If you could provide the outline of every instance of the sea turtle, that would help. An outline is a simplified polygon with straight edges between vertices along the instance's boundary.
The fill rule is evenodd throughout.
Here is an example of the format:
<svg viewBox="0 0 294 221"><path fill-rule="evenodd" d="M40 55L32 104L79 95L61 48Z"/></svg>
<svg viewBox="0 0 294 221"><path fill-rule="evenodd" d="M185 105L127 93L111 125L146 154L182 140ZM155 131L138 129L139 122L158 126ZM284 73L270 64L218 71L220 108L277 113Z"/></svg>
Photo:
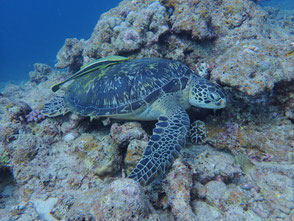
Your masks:
<svg viewBox="0 0 294 221"><path fill-rule="evenodd" d="M158 120L145 150L142 158L130 174L129 178L136 180L143 185L148 185L159 175L167 171L183 146L189 133L190 121L186 109L192 106L203 108L217 109L224 108L226 104L226 99L225 94L221 88L202 77L182 63L177 61L159 58L142 58L144 59L125 60L122 62L114 62L110 65L106 67L97 69L85 74L78 75L74 80L67 88L64 97L57 97L43 107L42 114L49 116L55 116L66 113L68 111L85 116L96 117L106 117L119 119L148 121L149 120Z"/></svg>

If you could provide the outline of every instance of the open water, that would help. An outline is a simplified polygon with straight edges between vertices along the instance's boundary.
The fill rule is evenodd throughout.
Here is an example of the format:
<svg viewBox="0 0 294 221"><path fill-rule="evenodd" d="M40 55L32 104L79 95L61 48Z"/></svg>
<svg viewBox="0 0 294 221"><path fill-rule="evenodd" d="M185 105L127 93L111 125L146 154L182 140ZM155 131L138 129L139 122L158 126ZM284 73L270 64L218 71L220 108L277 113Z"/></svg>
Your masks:
<svg viewBox="0 0 294 221"><path fill-rule="evenodd" d="M94 28L101 14L118 5L121 0L87 0L83 1L77 0L52 0L48 1L42 0L0 0L0 86L8 82L18 83L29 79L29 72L34 70L33 64L38 62L45 63L53 67L56 62L56 55L58 51L62 46L66 38L80 38L88 39Z"/></svg>
<svg viewBox="0 0 294 221"><path fill-rule="evenodd" d="M34 70L33 64L38 62L47 64L53 67L56 62L56 55L58 51L62 46L66 38L80 38L88 39L94 28L101 14L118 5L121 0L87 0L83 1L75 0L52 0L48 1L32 0L0 0L0 90L6 83L18 83L29 80L29 72ZM264 6L270 6L288 9L294 9L294 0L268 0L259 2Z"/></svg>

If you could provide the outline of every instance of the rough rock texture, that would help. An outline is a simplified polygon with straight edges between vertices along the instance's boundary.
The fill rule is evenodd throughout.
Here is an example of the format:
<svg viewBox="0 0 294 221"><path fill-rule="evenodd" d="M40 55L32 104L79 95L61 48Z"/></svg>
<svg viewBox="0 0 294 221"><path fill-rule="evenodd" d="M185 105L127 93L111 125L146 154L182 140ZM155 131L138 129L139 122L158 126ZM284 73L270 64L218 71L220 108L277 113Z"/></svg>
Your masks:
<svg viewBox="0 0 294 221"><path fill-rule="evenodd" d="M149 47L159 41L160 36L164 34L169 29L166 18L167 14L165 7L156 1L149 1L147 4L139 1L135 4L129 1L124 1L116 8L111 10L107 13L103 14L97 24L92 35L86 45L83 55L90 58L103 57L112 54L136 52L134 53L137 54L143 46L143 48Z"/></svg>
<svg viewBox="0 0 294 221"><path fill-rule="evenodd" d="M217 179L228 180L232 180L242 173L239 165L235 165L235 161L234 157L230 154L223 152L218 151L207 146L199 146L201 147L190 146L189 148L185 148L182 152L189 167L192 172L196 178L198 182L205 183L212 180Z"/></svg>
<svg viewBox="0 0 294 221"><path fill-rule="evenodd" d="M134 169L137 163L141 159L144 150L147 145L148 140L148 136L146 132L142 128L141 124L137 122L129 122L122 125L115 123L111 126L110 136L114 143L120 147L120 153L122 153L124 158L123 165L124 170L123 171L123 176L126 176L125 171L128 175Z"/></svg>
<svg viewBox="0 0 294 221"><path fill-rule="evenodd" d="M270 9L266 10L257 5L252 1L229 0L219 1L211 1L207 0L191 1L182 0L142 1L138 0L135 5L133 1L124 1L117 7L102 15L96 26L92 35L88 41L74 39L67 42L58 55L58 67L62 68L75 65L80 65L81 60L77 61L73 57L83 57L83 62L87 63L94 58L102 57L113 54L128 55L132 57L164 57L183 61L196 70L196 62L205 60L213 66L211 74L211 78L240 92L242 97L246 95L253 96L270 93L276 83L293 81L294 77L293 62L293 45L291 45L291 37L294 25L289 13L287 18L282 20L276 19L278 12ZM73 52L73 48L80 48Z"/></svg>
<svg viewBox="0 0 294 221"><path fill-rule="evenodd" d="M96 200L94 211L94 217L98 220L141 220L145 219L148 220L148 216L152 213L153 209L152 206L148 200L139 184L132 180L128 179L121 179L113 182L108 186L103 189Z"/></svg>
<svg viewBox="0 0 294 221"><path fill-rule="evenodd" d="M72 39L66 39L65 42L64 46L61 48L57 55L57 57L58 63L54 66L57 68L64 68L69 67L71 71L75 71L81 66L83 62L82 55L83 50L84 42L83 40L79 41L78 39L74 38Z"/></svg>
<svg viewBox="0 0 294 221"><path fill-rule="evenodd" d="M148 200L144 193L142 188L139 184L132 180L128 179L119 179L112 181L105 183L103 188L95 188L85 192L76 197L75 203L71 207L67 215L67 219L72 220L95 220L99 221L108 220L155 220L157 216L154 209Z"/></svg>
<svg viewBox="0 0 294 221"><path fill-rule="evenodd" d="M123 219L140 220L294 220L293 166L294 160L294 95L293 64L294 54L293 31L293 11L280 11L276 8L262 8L252 1L238 0L208 1L165 0L159 1L125 0L117 7L102 15L89 40L67 39L57 56L58 60L57 68L69 67L69 71L61 73L45 65L36 65L29 82L20 86L8 85L0 96L0 220L74 220L78 219L99 220ZM155 124L149 123L126 122L100 119L93 120L73 114L29 122L26 117L35 113L54 95L50 89L52 84L64 80L72 72L93 59L115 54L132 57L163 57L183 61L202 75L219 83L227 90L229 101L227 108L216 113L189 109L190 117L205 121L207 134L206 144L198 145L186 144L168 174L144 189L131 180L122 178L129 173L140 158ZM61 89L57 95L63 95Z"/></svg>
<svg viewBox="0 0 294 221"><path fill-rule="evenodd" d="M173 169L169 173L167 177L167 183L164 188L167 195L168 204L171 206L172 213L173 213L177 220L196 220L196 215L194 214L190 205L190 192L192 188L192 179L191 172L178 158L173 165Z"/></svg>
<svg viewBox="0 0 294 221"><path fill-rule="evenodd" d="M53 72L53 69L49 66L45 64L37 63L35 63L34 66L35 70L29 73L30 79L30 81L35 82L38 84L39 83L42 81L45 81L49 78L47 78L50 73Z"/></svg>

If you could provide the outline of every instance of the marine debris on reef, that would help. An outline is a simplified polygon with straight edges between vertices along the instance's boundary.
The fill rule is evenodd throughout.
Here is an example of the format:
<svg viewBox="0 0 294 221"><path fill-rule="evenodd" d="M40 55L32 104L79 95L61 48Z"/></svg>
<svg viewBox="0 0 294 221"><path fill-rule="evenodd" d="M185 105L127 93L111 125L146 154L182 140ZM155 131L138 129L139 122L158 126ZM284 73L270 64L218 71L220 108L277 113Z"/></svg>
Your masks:
<svg viewBox="0 0 294 221"><path fill-rule="evenodd" d="M30 75L30 81L20 86L8 85L0 94L0 173L11 173L15 183L0 179L0 220L193 220L294 220L294 192L293 188L294 172L294 99L293 11L270 7L261 7L253 1L237 0L212 1L206 0L133 0L124 0L115 8L103 14L98 21L89 40L67 39L58 53L56 68L69 68L68 72L60 72L44 64L37 63ZM189 140L169 172L149 186L143 187L131 179L125 179L141 157L155 124L143 122L123 122L115 120L104 126L100 119L91 119L72 114L32 122L44 104L55 95L51 92L51 86L66 79L83 65L107 55L126 56L130 58L157 57L179 60L204 76L224 87L230 100L226 109L215 113L195 110L189 110L190 117L205 122L206 130L203 125L194 128L196 132L190 144ZM205 136L205 145L193 143Z"/></svg>

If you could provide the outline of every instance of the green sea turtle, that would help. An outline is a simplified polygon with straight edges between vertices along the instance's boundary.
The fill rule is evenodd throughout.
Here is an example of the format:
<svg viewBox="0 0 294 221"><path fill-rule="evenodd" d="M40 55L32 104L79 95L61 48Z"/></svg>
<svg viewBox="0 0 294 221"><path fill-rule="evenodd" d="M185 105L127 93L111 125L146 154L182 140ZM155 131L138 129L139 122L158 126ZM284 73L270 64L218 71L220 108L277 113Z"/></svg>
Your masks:
<svg viewBox="0 0 294 221"><path fill-rule="evenodd" d="M192 106L203 108L217 109L224 108L226 104L226 99L225 94L221 88L202 77L182 63L177 61L158 58L147 58L145 59L125 60L122 62L112 62L108 67L98 68L85 74L76 75L73 82L67 88L64 97L57 97L43 107L42 114L49 116L55 116L67 113L68 111L85 116L96 117L106 117L120 119L148 121L146 120L158 120L145 150L142 158L130 174L129 178L136 180L143 185L147 185L153 181L157 176L166 172L184 145L189 132L190 122L186 109Z"/></svg>

